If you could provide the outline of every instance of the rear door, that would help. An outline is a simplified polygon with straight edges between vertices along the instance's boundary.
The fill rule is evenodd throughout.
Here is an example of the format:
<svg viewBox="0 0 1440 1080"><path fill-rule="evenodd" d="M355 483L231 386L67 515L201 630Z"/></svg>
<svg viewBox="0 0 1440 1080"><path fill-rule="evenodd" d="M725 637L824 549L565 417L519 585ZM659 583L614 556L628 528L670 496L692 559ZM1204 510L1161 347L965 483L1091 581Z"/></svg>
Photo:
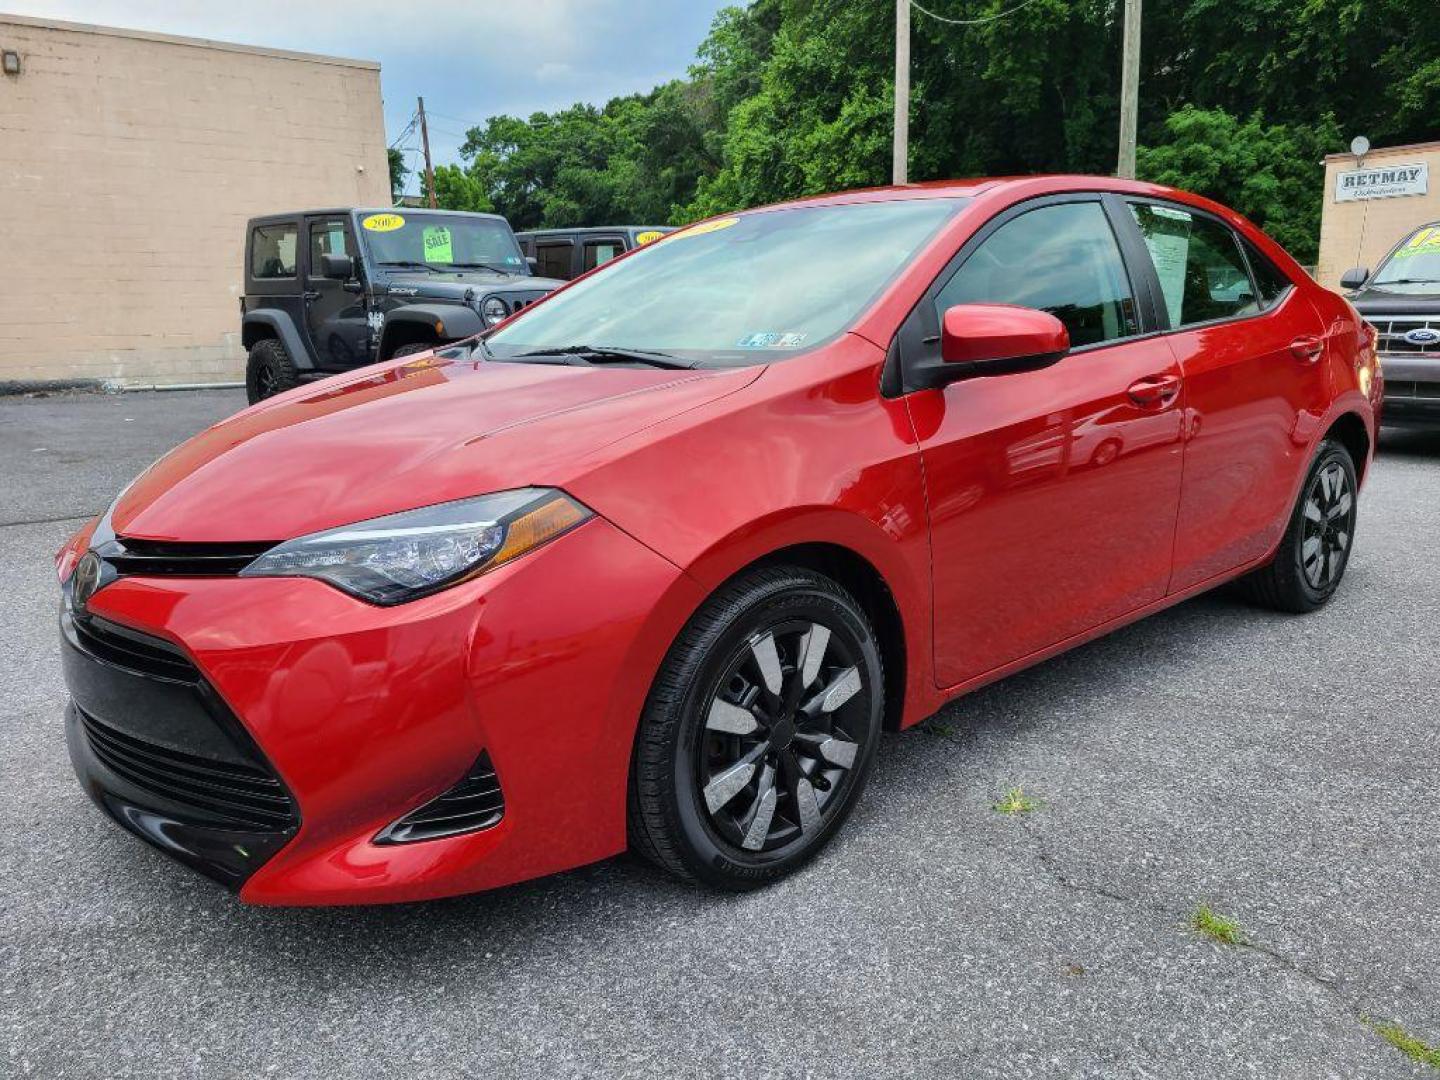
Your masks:
<svg viewBox="0 0 1440 1080"><path fill-rule="evenodd" d="M1172 592L1182 591L1263 557L1277 544L1288 522L1295 491L1328 403L1322 325L1314 309L1286 277L1225 222L1198 209L1157 200L1127 199L1124 224L1137 232L1150 256L1145 268L1162 299L1158 312L1169 332L1164 335L1184 375L1186 385L1184 478L1177 524Z"/></svg>
<svg viewBox="0 0 1440 1080"><path fill-rule="evenodd" d="M322 257L326 254L349 254L355 262L357 274L361 273L358 251L347 214L306 219L305 291L305 329L318 368L331 371L347 370L369 362L369 330L363 287L357 277L347 282L326 278L323 273Z"/></svg>
<svg viewBox="0 0 1440 1080"><path fill-rule="evenodd" d="M954 686L1032 655L1162 598L1169 578L1181 472L1180 420L1183 391L1177 363L1164 341L1150 334L1150 298L1128 272L1111 211L1099 195L1067 196L1024 204L994 220L963 248L902 329L901 348L936 349L942 312L954 304L986 302L1015 304L1050 311L1066 325L1073 345L1070 354L1044 370L963 381L909 396L911 412L921 445L931 523L937 681Z"/></svg>

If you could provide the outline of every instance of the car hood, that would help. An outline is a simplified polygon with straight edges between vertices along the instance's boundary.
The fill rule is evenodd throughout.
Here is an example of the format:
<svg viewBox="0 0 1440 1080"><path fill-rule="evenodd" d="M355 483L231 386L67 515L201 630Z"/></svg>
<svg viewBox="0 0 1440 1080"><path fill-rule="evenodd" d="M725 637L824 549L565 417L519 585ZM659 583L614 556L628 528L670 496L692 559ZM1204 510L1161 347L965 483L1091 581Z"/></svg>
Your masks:
<svg viewBox="0 0 1440 1080"><path fill-rule="evenodd" d="M1351 302L1362 315L1428 314L1440 317L1440 291L1394 292L1369 288L1347 295Z"/></svg>
<svg viewBox="0 0 1440 1080"><path fill-rule="evenodd" d="M418 299L433 298L464 300L497 293L518 292L546 292L555 290L566 283L560 280L526 275L510 275L481 271L438 275L424 272L393 274L386 278L386 290L388 294Z"/></svg>
<svg viewBox="0 0 1440 1080"><path fill-rule="evenodd" d="M111 526L119 536L185 542L272 542L381 515L488 492L532 485L560 487L623 450L615 445L636 432L731 393L760 377L763 367L721 371L677 371L486 362L426 356L304 386L246 410L197 435L155 463L128 488L112 509Z"/></svg>

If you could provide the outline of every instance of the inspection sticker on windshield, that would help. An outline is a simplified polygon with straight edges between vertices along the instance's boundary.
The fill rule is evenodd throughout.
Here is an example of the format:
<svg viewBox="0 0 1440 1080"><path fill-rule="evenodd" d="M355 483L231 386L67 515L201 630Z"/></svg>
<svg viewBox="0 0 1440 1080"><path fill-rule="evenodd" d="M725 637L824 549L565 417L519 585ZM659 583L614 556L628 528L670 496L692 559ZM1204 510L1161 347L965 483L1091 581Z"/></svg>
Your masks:
<svg viewBox="0 0 1440 1080"><path fill-rule="evenodd" d="M368 216L361 223L363 228L369 231L384 232L398 230L404 226L405 220L403 216L392 213L381 213Z"/></svg>
<svg viewBox="0 0 1440 1080"><path fill-rule="evenodd" d="M806 340L807 335L803 333L789 333L763 332L749 335L737 342L737 348L797 348Z"/></svg>

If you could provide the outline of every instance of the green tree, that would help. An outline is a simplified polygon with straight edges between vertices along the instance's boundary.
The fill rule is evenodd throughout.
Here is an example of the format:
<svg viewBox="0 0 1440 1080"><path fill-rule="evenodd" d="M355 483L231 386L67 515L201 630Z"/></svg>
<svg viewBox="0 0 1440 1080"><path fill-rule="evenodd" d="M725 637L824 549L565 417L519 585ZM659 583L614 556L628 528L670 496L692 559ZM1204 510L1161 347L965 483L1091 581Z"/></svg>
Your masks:
<svg viewBox="0 0 1440 1080"><path fill-rule="evenodd" d="M441 209L474 212L492 212L494 208L482 183L460 166L451 164L434 167L433 172L437 207Z"/></svg>
<svg viewBox="0 0 1440 1080"><path fill-rule="evenodd" d="M406 179L410 172L405 163L403 151L395 148L389 148L387 152L392 202L397 202L403 193Z"/></svg>

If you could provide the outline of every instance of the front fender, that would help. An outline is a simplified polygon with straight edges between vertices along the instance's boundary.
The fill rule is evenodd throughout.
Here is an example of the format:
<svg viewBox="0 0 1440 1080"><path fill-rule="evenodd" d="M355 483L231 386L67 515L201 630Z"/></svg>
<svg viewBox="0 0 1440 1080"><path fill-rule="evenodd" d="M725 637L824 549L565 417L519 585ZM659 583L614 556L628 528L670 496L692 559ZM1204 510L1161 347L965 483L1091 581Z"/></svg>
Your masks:
<svg viewBox="0 0 1440 1080"><path fill-rule="evenodd" d="M459 304L433 303L429 304L409 304L387 312L380 343L380 356L387 357L402 328L423 325L443 343L473 336L486 329L484 322L472 308Z"/></svg>

